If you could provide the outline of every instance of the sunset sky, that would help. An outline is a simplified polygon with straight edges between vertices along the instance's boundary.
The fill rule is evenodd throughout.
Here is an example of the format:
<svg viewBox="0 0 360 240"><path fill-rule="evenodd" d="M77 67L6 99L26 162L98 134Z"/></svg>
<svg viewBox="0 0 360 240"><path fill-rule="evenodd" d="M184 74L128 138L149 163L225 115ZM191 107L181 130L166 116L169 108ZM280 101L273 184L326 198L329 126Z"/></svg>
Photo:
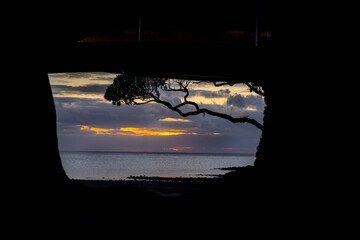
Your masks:
<svg viewBox="0 0 360 240"><path fill-rule="evenodd" d="M232 123L227 120L207 115L200 115L184 118L164 106L157 103L151 103L139 106L128 106L124 104L116 107L104 99L105 90L113 81L117 74L98 72L91 73L63 73L49 74L50 83L52 88L57 114L57 126L59 147L61 151L126 151L179 152L224 153L255 153L261 134L260 130L248 123ZM190 83L189 88L191 93L187 99L198 103L200 107L207 108L211 110L228 114L237 117L245 116L253 118L262 123L264 104L262 97L250 92L247 86L240 84L229 86L216 87L210 83ZM178 92L167 92L162 95L163 99L175 104L181 103L184 93Z"/></svg>

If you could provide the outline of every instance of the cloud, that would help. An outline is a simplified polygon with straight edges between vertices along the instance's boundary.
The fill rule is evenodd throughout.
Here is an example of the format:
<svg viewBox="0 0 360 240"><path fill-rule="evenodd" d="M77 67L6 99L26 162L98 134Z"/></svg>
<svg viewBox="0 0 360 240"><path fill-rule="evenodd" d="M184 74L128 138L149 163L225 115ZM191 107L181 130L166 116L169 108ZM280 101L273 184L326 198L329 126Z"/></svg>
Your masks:
<svg viewBox="0 0 360 240"><path fill-rule="evenodd" d="M68 80L71 79L84 79L100 81L99 80L107 81L111 81L115 78L117 74L110 73L104 72L70 72L68 73L53 73L49 74L49 77L52 79Z"/></svg>
<svg viewBox="0 0 360 240"><path fill-rule="evenodd" d="M105 81L111 83L112 83L114 79L115 79L118 74L109 73L105 72L96 72L98 73L94 73L89 79L89 80L94 81Z"/></svg>
<svg viewBox="0 0 360 240"><path fill-rule="evenodd" d="M110 103L98 99L82 98L54 97L57 115L57 121L65 124L84 125L89 125L96 126L100 128L117 128L121 126L138 127L142 127L150 125L158 124L158 118L166 118L166 113L162 107L157 104L152 104L140 106L132 106L122 105L121 107L115 106ZM151 107L155 111L146 111L147 107Z"/></svg>
<svg viewBox="0 0 360 240"><path fill-rule="evenodd" d="M86 98L78 98L56 97L55 101L57 113L57 121L62 127L58 129L59 133L68 134L72 134L76 131L80 134L85 134L85 131L80 132L79 129L69 128L72 125L82 125L100 129L107 129L134 128L155 131L155 128L162 129L181 129L202 135L207 135L215 133L230 135L240 134L244 136L254 134L259 130L248 124L234 124L225 119L220 118L207 115L202 115L190 116L186 118L180 118L179 114L160 104L154 103L138 106L131 106L123 105L119 107L104 101ZM262 123L263 113L258 111L248 111L234 107L225 107L221 105L204 105L203 107L216 111L228 113L236 117L240 117L245 115L253 118ZM246 130L242 130L243 125Z"/></svg>
<svg viewBox="0 0 360 240"><path fill-rule="evenodd" d="M76 86L56 85L52 85L52 90L54 95L58 95L75 94L83 95L90 94L97 94L104 95L106 88L110 85L106 84L87 84L89 85L80 86Z"/></svg>
<svg viewBox="0 0 360 240"><path fill-rule="evenodd" d="M221 89L217 91L199 90L190 90L190 96L201 96L207 98L221 98L228 97L230 95L231 91L228 89Z"/></svg>
<svg viewBox="0 0 360 240"><path fill-rule="evenodd" d="M228 98L226 104L229 106L233 106L244 109L250 109L259 111L263 111L265 104L262 97L261 96L253 95L244 96L237 94L238 95L230 96Z"/></svg>
<svg viewBox="0 0 360 240"><path fill-rule="evenodd" d="M68 73L53 73L49 74L49 77L55 79L71 79L86 78L90 78L92 75L92 73L88 72L70 72Z"/></svg>

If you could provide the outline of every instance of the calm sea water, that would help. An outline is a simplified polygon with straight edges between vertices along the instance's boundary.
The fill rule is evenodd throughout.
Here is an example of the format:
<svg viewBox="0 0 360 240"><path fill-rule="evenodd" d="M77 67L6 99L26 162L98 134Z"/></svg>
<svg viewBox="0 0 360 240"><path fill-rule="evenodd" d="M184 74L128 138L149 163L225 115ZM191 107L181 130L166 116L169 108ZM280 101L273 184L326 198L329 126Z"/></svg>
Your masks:
<svg viewBox="0 0 360 240"><path fill-rule="evenodd" d="M218 168L248 166L246 165L253 165L256 156L250 155L228 154L199 154L177 153L139 153L131 152L127 153L123 152L70 152L62 151L60 153L64 169L69 178L76 179L125 179L130 176L150 176L197 177L202 176L209 177L220 174L225 174L227 171L216 169Z"/></svg>

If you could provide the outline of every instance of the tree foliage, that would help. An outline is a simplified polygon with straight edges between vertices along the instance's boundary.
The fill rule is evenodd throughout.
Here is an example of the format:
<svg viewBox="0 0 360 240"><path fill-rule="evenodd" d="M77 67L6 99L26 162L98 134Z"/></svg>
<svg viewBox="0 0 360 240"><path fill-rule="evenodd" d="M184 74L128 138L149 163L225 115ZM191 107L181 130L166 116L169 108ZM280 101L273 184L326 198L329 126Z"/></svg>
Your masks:
<svg viewBox="0 0 360 240"><path fill-rule="evenodd" d="M137 77L133 76L125 75L117 75L115 79L113 80L113 84L107 87L104 97L106 100L111 101L115 106L115 104L119 106L123 103L128 105L133 104L138 104L136 100L146 101L153 97L153 93L159 88L164 88L165 82L166 84L166 79L158 78Z"/></svg>

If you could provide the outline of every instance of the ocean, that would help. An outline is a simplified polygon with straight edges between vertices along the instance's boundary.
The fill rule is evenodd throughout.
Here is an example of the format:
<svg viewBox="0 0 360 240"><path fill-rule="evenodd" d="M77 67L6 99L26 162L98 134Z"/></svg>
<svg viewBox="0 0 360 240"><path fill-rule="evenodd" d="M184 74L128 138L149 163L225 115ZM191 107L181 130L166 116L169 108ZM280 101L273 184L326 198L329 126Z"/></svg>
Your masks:
<svg viewBox="0 0 360 240"><path fill-rule="evenodd" d="M219 154L187 153L164 153L142 152L113 152L91 151L61 151L60 154L63 167L68 177L72 179L107 180L127 180L130 176L165 177L212 177L224 174L229 170L221 170L218 168L239 167L252 165L255 159L255 155L231 154Z"/></svg>

